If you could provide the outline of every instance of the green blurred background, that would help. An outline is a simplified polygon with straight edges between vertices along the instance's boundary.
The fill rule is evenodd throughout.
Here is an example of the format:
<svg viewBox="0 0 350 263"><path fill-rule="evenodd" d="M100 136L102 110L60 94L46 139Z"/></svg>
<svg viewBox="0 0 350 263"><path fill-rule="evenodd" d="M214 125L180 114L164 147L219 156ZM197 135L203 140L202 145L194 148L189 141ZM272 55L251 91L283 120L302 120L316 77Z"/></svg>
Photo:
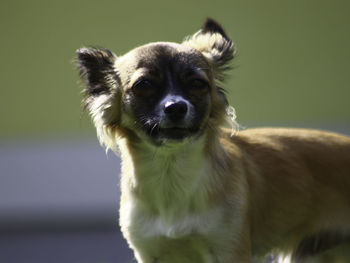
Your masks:
<svg viewBox="0 0 350 263"><path fill-rule="evenodd" d="M323 0L269 0L193 1L184 0L170 1L108 1L104 0L98 1L46 1L42 0L24 1L2 0L0 4L0 28L1 32L0 51L1 62L0 67L1 90L0 101L0 139L22 136L67 133L93 133L92 126L80 108L81 94L77 84L78 76L72 61L76 49L85 45L97 45L110 48L117 54L122 54L134 47L152 41L181 41L185 36L193 33L199 29L206 17L212 17L221 23L237 45L238 53L230 79L227 84L231 104L236 108L239 122L248 127L258 125L308 126L329 125L348 125L350 118L349 100L350 22L350 2L346 0L327 1Z"/></svg>
<svg viewBox="0 0 350 263"><path fill-rule="evenodd" d="M290 126L326 129L350 134L350 66L350 0L245 0L216 1L208 0L176 0L112 1L62 0L58 1L38 0L0 0L0 223L0 262L22 263L74 263L131 262L132 256L119 232L117 223L119 159L111 154L107 159L103 149L98 145L93 126L81 107L81 87L78 83L78 75L73 62L76 49L86 45L106 46L119 55L135 47L151 41L170 41L181 42L184 37L197 31L207 17L212 17L222 24L236 44L238 55L234 61L230 79L226 83L230 102L236 109L239 123L244 127L267 126Z"/></svg>

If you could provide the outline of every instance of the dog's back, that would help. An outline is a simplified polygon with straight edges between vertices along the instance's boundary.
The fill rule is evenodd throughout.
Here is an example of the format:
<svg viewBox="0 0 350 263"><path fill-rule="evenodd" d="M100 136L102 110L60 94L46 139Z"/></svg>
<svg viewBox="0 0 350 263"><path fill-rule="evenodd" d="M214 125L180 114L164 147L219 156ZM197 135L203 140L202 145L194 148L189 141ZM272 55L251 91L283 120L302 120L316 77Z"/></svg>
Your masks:
<svg viewBox="0 0 350 263"><path fill-rule="evenodd" d="M249 209L253 250L262 253L276 246L293 252L298 256L306 255L322 246L322 241L330 238L319 238L325 236L332 236L335 244L343 240L348 240L347 235L350 231L350 138L337 134L312 130L284 129L267 129L253 129L240 132L237 136L231 137L225 134L224 145L232 144L236 146L230 149L234 156L238 150L243 153L246 170L246 175L249 188Z"/></svg>

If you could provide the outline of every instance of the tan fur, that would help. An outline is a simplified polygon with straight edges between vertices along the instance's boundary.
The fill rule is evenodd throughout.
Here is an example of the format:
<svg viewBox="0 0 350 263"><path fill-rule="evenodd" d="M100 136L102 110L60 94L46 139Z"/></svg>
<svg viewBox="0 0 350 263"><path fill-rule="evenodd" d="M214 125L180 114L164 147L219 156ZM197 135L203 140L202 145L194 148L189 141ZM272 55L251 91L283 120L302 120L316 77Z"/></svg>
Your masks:
<svg viewBox="0 0 350 263"><path fill-rule="evenodd" d="M233 128L237 127L234 109L228 105L225 95L220 87L228 63L234 56L233 43L218 24L210 19L201 30L181 44L162 42L152 43L139 47L118 58L108 50L82 48L78 52L78 63L81 76L87 85L85 102L95 124L100 142L108 148L119 149L122 159L120 222L122 231L139 263L244 263L271 253L292 254L293 262L301 262L294 253L304 239L323 232L350 233L350 138L342 135L314 130L286 129L256 129L241 131L233 135L231 130L221 128L227 123L231 123ZM163 92L167 85L183 85L196 95L187 95L190 119L201 111L194 106L200 93L205 104L196 136L189 136L180 140L165 139L155 140L152 136L152 130L162 125L156 122L148 134L143 126L152 122L154 118L139 117L138 107L148 105L157 94L150 90L152 95L139 95L135 86L142 77L154 83L169 81L156 91ZM201 79L208 83L208 89L197 91L188 86L193 78ZM161 103L159 98L152 110ZM177 76L182 84L173 81ZM145 107L141 111L142 115L149 108ZM189 67L192 73L187 77Z"/></svg>
<svg viewBox="0 0 350 263"><path fill-rule="evenodd" d="M350 138L332 133L310 130L282 129L257 129L244 131L233 138L225 137L224 144L232 150L232 156L236 156L238 151L244 156L243 160L246 165L245 177L247 178L249 187L249 203L250 229L254 251L263 252L276 246L292 250L304 237L323 230L339 230L343 232L350 232Z"/></svg>

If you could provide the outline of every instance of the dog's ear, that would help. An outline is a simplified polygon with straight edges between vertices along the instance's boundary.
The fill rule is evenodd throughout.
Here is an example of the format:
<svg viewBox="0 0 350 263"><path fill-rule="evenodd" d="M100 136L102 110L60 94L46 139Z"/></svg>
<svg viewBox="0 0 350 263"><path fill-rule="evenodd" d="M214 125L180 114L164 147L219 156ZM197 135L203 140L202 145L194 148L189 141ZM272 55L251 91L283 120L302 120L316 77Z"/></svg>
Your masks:
<svg viewBox="0 0 350 263"><path fill-rule="evenodd" d="M115 149L116 145L117 131L119 127L121 115L120 107L121 95L120 81L114 65L117 58L112 52L107 49L99 48L82 48L76 51L77 55L76 60L80 76L86 85L84 92L85 94L84 107L88 109L96 127L99 140L103 144L108 148Z"/></svg>
<svg viewBox="0 0 350 263"><path fill-rule="evenodd" d="M234 45L232 41L227 35L223 29L221 25L212 19L207 19L203 26L198 32L184 40L183 44L191 47L198 50L206 57L208 61L212 66L214 73L215 78L222 81L224 78L224 71L230 68L229 63L234 57L235 52Z"/></svg>
<svg viewBox="0 0 350 263"><path fill-rule="evenodd" d="M213 105L211 114L212 120L216 122L216 124L211 126L215 127L220 125L225 122L232 126L232 131L238 130L238 125L235 119L236 117L234 109L230 106L224 89L220 88L220 84L219 82L224 80L226 70L230 69L230 63L235 55L235 51L234 44L225 32L221 25L212 19L207 19L201 29L193 35L185 39L183 44L191 47L201 52L211 66L215 80L216 80L216 96L213 97Z"/></svg>
<svg viewBox="0 0 350 263"><path fill-rule="evenodd" d="M109 93L113 87L116 83L116 73L114 69L114 63L117 57L110 50L101 48L82 48L77 50L77 56L76 60L78 69L81 77L86 85L85 94L87 97L91 96L95 96L99 95L103 93Z"/></svg>

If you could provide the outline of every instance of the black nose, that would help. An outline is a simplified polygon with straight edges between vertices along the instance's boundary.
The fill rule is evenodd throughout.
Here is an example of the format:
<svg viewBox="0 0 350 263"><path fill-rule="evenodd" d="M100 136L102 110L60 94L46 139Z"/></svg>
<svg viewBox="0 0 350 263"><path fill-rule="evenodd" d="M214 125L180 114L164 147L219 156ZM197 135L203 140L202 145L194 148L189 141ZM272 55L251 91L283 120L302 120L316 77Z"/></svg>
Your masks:
<svg viewBox="0 0 350 263"><path fill-rule="evenodd" d="M164 111L168 118L169 118L172 120L178 120L183 119L186 114L188 109L187 104L185 101L169 101L167 102L166 102L164 107Z"/></svg>

